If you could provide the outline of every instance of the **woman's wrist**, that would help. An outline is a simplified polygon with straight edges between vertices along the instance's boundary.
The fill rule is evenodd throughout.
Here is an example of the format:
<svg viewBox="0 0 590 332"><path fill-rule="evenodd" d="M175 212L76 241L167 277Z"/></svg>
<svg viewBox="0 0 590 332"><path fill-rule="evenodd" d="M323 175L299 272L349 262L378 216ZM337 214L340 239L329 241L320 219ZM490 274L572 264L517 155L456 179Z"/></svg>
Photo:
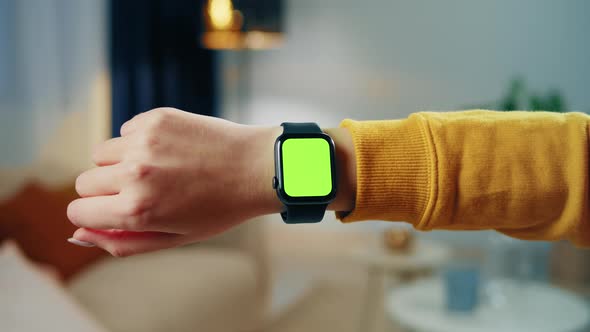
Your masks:
<svg viewBox="0 0 590 332"><path fill-rule="evenodd" d="M249 141L249 156L250 162L248 167L249 171L243 173L249 178L243 182L252 186L257 214L261 215L281 212L283 207L275 191L272 187L272 179L275 174L274 161L274 146L276 138L282 134L282 127L251 127L253 131L253 139ZM337 177L337 195L334 201L327 208L336 211L350 211L354 208L356 191L356 163L352 139L348 130L343 128L329 128L323 130L334 140L336 151ZM253 175L250 171L256 172Z"/></svg>
<svg viewBox="0 0 590 332"><path fill-rule="evenodd" d="M248 144L243 145L245 152L244 172L242 172L244 178L241 184L247 187L245 190L252 193L245 203L247 209L254 209L255 215L262 215L278 213L282 210L282 204L278 199L275 191L272 187L272 179L275 174L274 163L274 146L276 138L282 133L282 127L245 126L250 134L240 139Z"/></svg>

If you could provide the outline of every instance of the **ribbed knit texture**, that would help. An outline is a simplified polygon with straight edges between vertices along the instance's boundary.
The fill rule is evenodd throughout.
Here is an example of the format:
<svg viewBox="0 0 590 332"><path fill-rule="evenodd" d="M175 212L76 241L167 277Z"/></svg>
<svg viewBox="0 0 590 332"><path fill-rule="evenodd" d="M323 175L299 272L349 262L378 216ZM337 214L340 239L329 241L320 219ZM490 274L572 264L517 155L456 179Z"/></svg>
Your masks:
<svg viewBox="0 0 590 332"><path fill-rule="evenodd" d="M355 147L357 168L356 208L346 216L340 215L343 222L374 220L408 221L421 230L443 229L454 230L475 230L494 229L514 237L538 240L552 240L567 239L581 246L590 246L590 233L588 179L588 126L590 116L580 113L512 112L474 111L439 113L431 112L417 113L404 120L370 121L359 122L345 119L340 125L350 131Z"/></svg>
<svg viewBox="0 0 590 332"><path fill-rule="evenodd" d="M356 122L351 120L344 120L341 125L351 131L355 149L357 164L357 182L356 207L354 211L342 219L344 222L369 219L382 220L416 221L420 218L426 206L429 196L432 168L432 163L425 136L417 121L408 120L372 121Z"/></svg>

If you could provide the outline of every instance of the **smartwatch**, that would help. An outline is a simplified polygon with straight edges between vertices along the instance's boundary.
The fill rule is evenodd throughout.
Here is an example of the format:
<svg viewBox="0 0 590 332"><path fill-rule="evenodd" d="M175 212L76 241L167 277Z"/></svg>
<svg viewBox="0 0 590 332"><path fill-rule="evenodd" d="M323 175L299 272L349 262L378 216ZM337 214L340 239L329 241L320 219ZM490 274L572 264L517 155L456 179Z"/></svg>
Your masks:
<svg viewBox="0 0 590 332"><path fill-rule="evenodd" d="M322 220L328 205L334 200L337 191L336 184L335 145L330 136L324 133L316 123L282 123L283 132L276 140L274 148L275 164L275 175L273 179L273 187L276 191L279 199L285 207L281 215L285 223L314 223Z"/></svg>

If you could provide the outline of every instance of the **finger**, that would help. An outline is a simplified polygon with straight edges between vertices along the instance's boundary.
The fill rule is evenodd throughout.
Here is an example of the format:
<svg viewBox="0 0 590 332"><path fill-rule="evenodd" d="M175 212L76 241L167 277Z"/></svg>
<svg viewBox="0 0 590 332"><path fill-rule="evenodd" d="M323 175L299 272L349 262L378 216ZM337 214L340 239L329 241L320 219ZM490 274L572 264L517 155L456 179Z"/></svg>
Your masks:
<svg viewBox="0 0 590 332"><path fill-rule="evenodd" d="M117 137L108 140L98 145L95 149L92 158L94 163L98 166L103 166L112 165L121 162L123 158L124 154L128 147L130 140L122 137Z"/></svg>
<svg viewBox="0 0 590 332"><path fill-rule="evenodd" d="M78 194L82 197L86 197L110 195L118 194L120 192L122 183L124 182L126 169L121 163L112 165L94 168L86 171L78 176L76 180L75 187Z"/></svg>
<svg viewBox="0 0 590 332"><path fill-rule="evenodd" d="M144 116L145 118L145 112L143 112L136 115L131 119L127 121L121 126L120 131L121 136L126 136L130 134L135 131L138 127L138 123L142 123Z"/></svg>
<svg viewBox="0 0 590 332"><path fill-rule="evenodd" d="M129 199L125 199L120 193L116 195L88 197L77 199L71 202L68 207L67 212L68 217L73 224L79 227L83 227L97 229L118 229L134 231L146 231L154 229L146 229L144 219L144 214L140 206L135 206L129 203Z"/></svg>
<svg viewBox="0 0 590 332"><path fill-rule="evenodd" d="M100 230L80 228L71 236L76 240L91 243L107 251L112 255L118 257L124 257L137 254L169 248L175 247L183 244L183 236L178 234L165 233L161 232L135 232L119 230Z"/></svg>

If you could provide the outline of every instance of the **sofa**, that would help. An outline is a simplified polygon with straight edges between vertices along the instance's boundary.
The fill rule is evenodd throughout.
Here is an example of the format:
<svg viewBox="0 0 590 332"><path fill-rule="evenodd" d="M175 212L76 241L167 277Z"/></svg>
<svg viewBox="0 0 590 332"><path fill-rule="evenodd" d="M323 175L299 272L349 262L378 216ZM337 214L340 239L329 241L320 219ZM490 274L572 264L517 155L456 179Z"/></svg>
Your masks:
<svg viewBox="0 0 590 332"><path fill-rule="evenodd" d="M255 224L259 221L251 221L248 225L222 237L206 243L119 259L115 258L106 258L92 265L71 279L67 286L70 293L100 322L111 331L225 331L254 331L259 329L264 319L266 274L262 248L260 228Z"/></svg>

